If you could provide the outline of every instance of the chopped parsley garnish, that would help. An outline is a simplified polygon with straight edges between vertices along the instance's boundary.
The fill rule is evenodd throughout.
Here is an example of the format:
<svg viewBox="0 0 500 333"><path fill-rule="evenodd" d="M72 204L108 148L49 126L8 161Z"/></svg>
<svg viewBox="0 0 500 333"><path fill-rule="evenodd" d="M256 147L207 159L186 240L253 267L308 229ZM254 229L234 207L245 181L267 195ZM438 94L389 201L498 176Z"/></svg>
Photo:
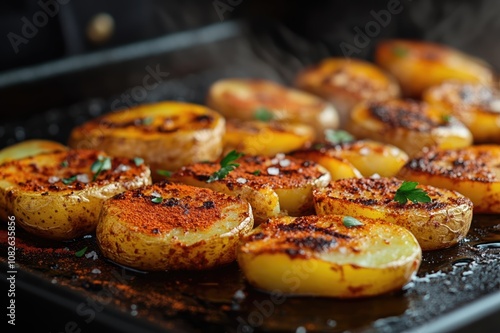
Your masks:
<svg viewBox="0 0 500 333"><path fill-rule="evenodd" d="M163 202L163 198L158 196L154 196L151 200L153 203L158 204L162 203Z"/></svg>
<svg viewBox="0 0 500 333"><path fill-rule="evenodd" d="M87 246L85 247L80 250L76 252L75 251L75 256L78 257L82 257L86 252L88 248Z"/></svg>
<svg viewBox="0 0 500 333"><path fill-rule="evenodd" d="M62 161L60 165L61 165L61 167L65 168L69 166L69 164L67 160L63 160L65 161Z"/></svg>
<svg viewBox="0 0 500 333"><path fill-rule="evenodd" d="M110 157L105 157L99 156L99 158L92 164L91 169L91 170L94 174L92 181L95 181L99 175L103 170L110 170L112 166L111 159Z"/></svg>
<svg viewBox="0 0 500 333"><path fill-rule="evenodd" d="M392 50L395 56L402 58L406 56L408 53L409 52L408 49L399 45L397 46L395 46Z"/></svg>
<svg viewBox="0 0 500 333"><path fill-rule="evenodd" d="M236 160L242 156L243 156L243 153L236 152L235 150L231 150L221 161L220 164L221 168L217 171L212 174L207 181L208 183L225 178L229 173L237 167L240 165L237 163L232 163Z"/></svg>
<svg viewBox="0 0 500 333"><path fill-rule="evenodd" d="M256 109L253 115L254 117L254 119L261 121L268 122L273 119L274 119L274 114L266 108L261 107L257 109Z"/></svg>
<svg viewBox="0 0 500 333"><path fill-rule="evenodd" d="M445 123L449 123L451 121L452 117L452 116L448 114L444 114L443 116L442 114L442 121Z"/></svg>
<svg viewBox="0 0 500 333"><path fill-rule="evenodd" d="M143 118L141 122L142 125L151 125L153 123L154 119L153 117L145 117L147 118Z"/></svg>
<svg viewBox="0 0 500 333"><path fill-rule="evenodd" d="M172 173L171 171L165 170L160 170L162 169L158 170L157 169L156 173L162 176L169 177L171 177Z"/></svg>
<svg viewBox="0 0 500 333"><path fill-rule="evenodd" d="M67 178L63 178L62 181L65 185L67 185L71 184L77 180L77 176L75 175Z"/></svg>
<svg viewBox="0 0 500 333"><path fill-rule="evenodd" d="M423 189L417 188L418 182L404 181L401 186L397 190L395 195L394 200L401 204L405 204L409 200L415 203L421 202L426 203L431 201L431 199L428 195Z"/></svg>
<svg viewBox="0 0 500 333"><path fill-rule="evenodd" d="M261 170L256 170L251 173L254 175L259 176L261 174Z"/></svg>
<svg viewBox="0 0 500 333"><path fill-rule="evenodd" d="M342 220L344 226L351 228L350 227L362 226L364 224L357 219L353 217L349 216L344 216Z"/></svg>
<svg viewBox="0 0 500 333"><path fill-rule="evenodd" d="M143 164L144 163L144 159L139 157L135 157L133 160L136 166L139 166Z"/></svg>
<svg viewBox="0 0 500 333"><path fill-rule="evenodd" d="M325 131L325 139L330 143L334 144L338 144L347 142L351 142L355 140L353 136L348 132L343 130L338 130L328 129L326 130Z"/></svg>

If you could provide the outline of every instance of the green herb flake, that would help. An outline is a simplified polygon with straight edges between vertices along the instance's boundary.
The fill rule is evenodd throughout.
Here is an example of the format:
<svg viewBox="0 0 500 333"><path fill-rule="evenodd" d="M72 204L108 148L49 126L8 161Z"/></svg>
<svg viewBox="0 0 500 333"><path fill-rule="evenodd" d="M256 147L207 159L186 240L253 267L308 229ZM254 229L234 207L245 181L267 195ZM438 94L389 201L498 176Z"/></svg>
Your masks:
<svg viewBox="0 0 500 333"><path fill-rule="evenodd" d="M424 203L431 202L431 198L428 195L424 190L416 187L419 184L416 182L408 181L404 181L401 185L396 192L394 199L397 203L404 204L409 200L415 203L421 202Z"/></svg>
<svg viewBox="0 0 500 333"><path fill-rule="evenodd" d="M452 118L452 116L448 114L444 114L443 116L442 114L442 118L441 116L443 122L446 123L446 124L450 122Z"/></svg>
<svg viewBox="0 0 500 333"><path fill-rule="evenodd" d="M62 181L65 185L69 185L76 181L77 177L76 175L66 178L63 178Z"/></svg>
<svg viewBox="0 0 500 333"><path fill-rule="evenodd" d="M169 177L173 176L172 175L172 172L167 170L157 170L156 173L162 176Z"/></svg>
<svg viewBox="0 0 500 333"><path fill-rule="evenodd" d="M207 181L208 183L225 178L229 173L237 167L240 165L237 163L232 163L236 160L242 156L243 156L243 154L235 151L236 150L231 150L220 162L220 164L221 168L217 171L212 174Z"/></svg>
<svg viewBox="0 0 500 333"><path fill-rule="evenodd" d="M61 165L61 167L65 168L69 166L69 164L67 160L63 160L65 161L62 161L60 165Z"/></svg>
<svg viewBox="0 0 500 333"><path fill-rule="evenodd" d="M344 225L345 226L349 228L354 227L361 226L364 224L355 218L350 216L344 216L342 220L342 221Z"/></svg>
<svg viewBox="0 0 500 333"><path fill-rule="evenodd" d="M156 204L159 204L163 202L163 198L161 197L156 196L152 198L151 201Z"/></svg>
<svg viewBox="0 0 500 333"><path fill-rule="evenodd" d="M75 256L78 257L82 257L86 252L88 248L87 246L85 247L80 250L76 252L75 251Z"/></svg>
<svg viewBox="0 0 500 333"><path fill-rule="evenodd" d="M259 176L261 174L261 170L256 170L251 173L254 175Z"/></svg>
<svg viewBox="0 0 500 333"><path fill-rule="evenodd" d="M408 54L409 50L406 48L399 45L396 45L392 50L394 54L395 55L400 58L402 58L406 56Z"/></svg>
<svg viewBox="0 0 500 333"><path fill-rule="evenodd" d="M105 170L110 170L112 166L111 159L110 157L105 157L99 156L99 158L92 164L91 169L91 170L94 174L92 181L95 181L101 172Z"/></svg>
<svg viewBox="0 0 500 333"><path fill-rule="evenodd" d="M274 114L266 108L261 107L257 109L256 109L253 115L254 119L257 120L261 121L268 122L274 119Z"/></svg>
<svg viewBox="0 0 500 333"><path fill-rule="evenodd" d="M152 124L154 120L154 118L152 117L146 117L141 120L141 124L147 126Z"/></svg>
<svg viewBox="0 0 500 333"><path fill-rule="evenodd" d="M332 144L338 144L342 143L351 142L355 140L355 139L349 132L342 130L337 130L329 129L325 130L325 140Z"/></svg>
<svg viewBox="0 0 500 333"><path fill-rule="evenodd" d="M139 166L143 164L144 163L144 159L139 157L135 157L133 160L136 166Z"/></svg>

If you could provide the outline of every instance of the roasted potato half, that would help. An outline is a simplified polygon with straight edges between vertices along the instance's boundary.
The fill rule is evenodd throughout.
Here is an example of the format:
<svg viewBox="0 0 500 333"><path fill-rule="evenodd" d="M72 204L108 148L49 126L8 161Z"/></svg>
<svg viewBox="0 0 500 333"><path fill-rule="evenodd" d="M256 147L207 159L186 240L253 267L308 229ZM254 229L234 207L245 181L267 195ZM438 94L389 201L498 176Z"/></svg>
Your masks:
<svg viewBox="0 0 500 333"><path fill-rule="evenodd" d="M221 175L221 171L225 168L218 163L198 163L184 166L170 177L171 181L195 186L208 188L228 194L238 196L246 200L251 204L256 224L261 223L269 218L285 214L296 216L314 212L312 200L312 189L326 186L330 180L330 174L326 169L312 161L303 160L281 154L274 157L256 156L243 156L233 162L239 165L226 175ZM219 173L221 178L213 177Z"/></svg>
<svg viewBox="0 0 500 333"><path fill-rule="evenodd" d="M222 152L222 141L225 128L225 120L220 114L203 106L189 103L168 101L142 105L129 109L106 114L73 129L69 139L69 146L75 148L85 148L100 149L114 156L121 156L130 158L139 157L143 158L150 167L154 178L156 178L156 170L165 170L174 171L186 164L200 161L217 159Z"/></svg>
<svg viewBox="0 0 500 333"><path fill-rule="evenodd" d="M41 237L57 240L71 240L90 233L95 230L102 205L105 200L116 194L126 190L146 185L151 183L150 170L142 161L125 158L110 157L103 152L94 150L69 150L50 153L44 153L29 157L4 163L0 167L0 214L4 219L8 215L16 215L16 220L20 227L33 234Z"/></svg>
<svg viewBox="0 0 500 333"><path fill-rule="evenodd" d="M329 170L333 180L356 177L354 178L368 177L375 175L386 177L394 176L399 170L409 159L408 155L401 149L393 145L371 140L355 140L348 142L344 142L336 144L316 144L307 149L291 152L290 155L305 159L310 159L315 161ZM333 164L331 159L337 159L337 161L347 161L347 165L339 163Z"/></svg>
<svg viewBox="0 0 500 333"><path fill-rule="evenodd" d="M385 100L400 97L400 91L399 85L393 77L374 64L360 59L334 57L325 59L317 64L310 66L306 68L298 74L295 80L295 84L298 88L312 93L322 97L332 102L339 114L340 120L340 127L343 128L348 120L350 112L354 106L360 102L368 100Z"/></svg>
<svg viewBox="0 0 500 333"><path fill-rule="evenodd" d="M467 126L473 135L474 143L496 143L500 142L500 90L480 84L474 84L455 81L447 81L439 85L431 87L423 92L423 98L426 102L436 107L442 108L444 112L457 118Z"/></svg>
<svg viewBox="0 0 500 333"><path fill-rule="evenodd" d="M425 185L419 185L418 188L424 191L430 198L431 202L417 202L409 201L403 204L394 200L404 181L394 178L382 178L347 179L331 182L329 186L321 189L317 189L313 192L315 208L318 215L339 214L367 218L378 221L396 224L406 228L413 233L424 251L447 248L456 244L465 237L471 225L473 210L473 203L466 197L456 191ZM412 198L411 194L407 195Z"/></svg>
<svg viewBox="0 0 500 333"><path fill-rule="evenodd" d="M404 97L420 98L424 90L450 79L466 82L477 83L490 86L493 82L494 74L490 65L479 59L466 54L456 49L440 44L423 41L396 39L390 39L377 44L375 52L375 63L393 75L399 81Z"/></svg>
<svg viewBox="0 0 500 333"><path fill-rule="evenodd" d="M315 139L315 133L313 128L307 125L292 123L253 121L244 121L233 119L226 120L226 131L224 135L223 144L225 153L235 150L250 155L258 155L273 156L279 153L286 153L308 145Z"/></svg>
<svg viewBox="0 0 500 333"><path fill-rule="evenodd" d="M448 117L439 109L421 101L406 99L397 99L383 102L366 102L358 104L352 112L347 128L354 136L360 139L369 139L382 142L396 146L411 156L419 153L425 147L436 147L444 149L465 147L472 144L472 135L466 126L454 117Z"/></svg>
<svg viewBox="0 0 500 333"><path fill-rule="evenodd" d="M35 139L24 141L11 145L0 150L0 164L9 161L23 158L43 153L60 151L64 151L69 148L64 145L54 141L49 140Z"/></svg>
<svg viewBox="0 0 500 333"><path fill-rule="evenodd" d="M343 298L355 298L373 296L399 290L408 282L417 271L421 262L421 249L413 234L404 228L393 224L368 221L359 217L360 226L348 227L343 224L345 216L337 215L285 217L274 218L256 228L242 240L237 252L237 261L247 281L256 288L268 292L278 290L289 295L308 295Z"/></svg>
<svg viewBox="0 0 500 333"><path fill-rule="evenodd" d="M317 133L322 133L325 129L338 127L339 123L337 110L330 103L312 94L284 86L270 80L242 78L219 79L211 85L207 97L206 105L219 112L227 119L254 120L270 120L299 123L313 127Z"/></svg>
<svg viewBox="0 0 500 333"><path fill-rule="evenodd" d="M457 191L471 199L474 205L474 213L500 213L500 145L476 145L459 149L440 150L432 149L410 159L397 174L398 178L415 181L421 183Z"/></svg>
<svg viewBox="0 0 500 333"><path fill-rule="evenodd" d="M236 247L241 237L253 228L253 219L250 205L242 199L205 189L179 184L171 184L167 182L160 182L153 185L121 193L108 200L103 206L96 232L99 247L106 258L120 264L142 270L155 271L186 269L198 270L211 268L232 262L236 256Z"/></svg>

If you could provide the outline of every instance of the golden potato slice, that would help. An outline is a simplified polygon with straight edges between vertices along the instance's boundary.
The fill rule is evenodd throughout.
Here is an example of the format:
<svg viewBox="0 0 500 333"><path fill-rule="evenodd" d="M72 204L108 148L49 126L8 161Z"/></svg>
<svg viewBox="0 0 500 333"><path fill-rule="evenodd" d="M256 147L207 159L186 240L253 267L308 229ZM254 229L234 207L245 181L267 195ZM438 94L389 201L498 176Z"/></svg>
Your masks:
<svg viewBox="0 0 500 333"><path fill-rule="evenodd" d="M360 102L368 100L385 100L400 97L400 89L394 78L383 70L374 64L360 59L334 57L325 59L317 64L308 67L298 74L295 80L295 85L299 88L322 97L332 102L339 114L340 120L340 127L344 127L354 106Z"/></svg>
<svg viewBox="0 0 500 333"><path fill-rule="evenodd" d="M347 126L348 131L358 138L363 139L370 139L394 145L406 152L410 156L419 153L425 147L436 147L444 149L465 147L472 144L472 135L465 125L453 117L449 118L439 109L425 103L413 100L404 100L397 99L389 101L360 103L352 112L350 121Z"/></svg>
<svg viewBox="0 0 500 333"><path fill-rule="evenodd" d="M11 145L0 150L0 164L9 161L23 158L43 153L60 151L64 151L69 148L62 144L55 141L38 139L33 139L24 141Z"/></svg>
<svg viewBox="0 0 500 333"><path fill-rule="evenodd" d="M235 260L235 251L240 238L253 228L253 219L250 205L245 200L209 190L185 185L162 182L149 186L121 193L108 200L104 205L96 232L98 244L104 256L119 264L143 270L154 271L185 269L206 269L229 263Z"/></svg>
<svg viewBox="0 0 500 333"><path fill-rule="evenodd" d="M245 121L230 119L226 121L226 131L223 138L224 152L226 153L232 150L236 150L249 155L258 155L273 156L279 153L286 153L300 148L310 144L314 140L315 134L313 129L309 126L296 123L288 123L253 121Z"/></svg>
<svg viewBox="0 0 500 333"><path fill-rule="evenodd" d="M419 185L418 188L424 190L430 198L431 202L409 202L402 204L394 200L398 189L402 186L403 181L395 178L363 178L361 179L346 179L337 181L322 189L317 189L313 192L315 208L318 215L337 214L368 218L374 220L396 224L406 228L413 233L424 251L445 248L452 246L465 237L471 225L473 209L472 201L459 193L451 190L424 185Z"/></svg>
<svg viewBox="0 0 500 333"><path fill-rule="evenodd" d="M457 191L471 199L474 205L474 213L500 213L500 145L477 145L459 149L441 150L429 150L409 160L397 174L398 178L409 180Z"/></svg>
<svg viewBox="0 0 500 333"><path fill-rule="evenodd" d="M449 79L455 79L463 82L480 83L484 85L492 85L494 76L491 66L483 61L477 58L472 57L456 49L440 44L423 41L418 41L398 39L392 39L381 42L376 46L375 55L375 63L389 72L397 79L401 86L403 95L407 97L420 98L424 90L432 86L437 85Z"/></svg>
<svg viewBox="0 0 500 333"><path fill-rule="evenodd" d="M431 87L423 92L423 99L433 106L442 108L444 112L457 118L467 126L473 135L474 143L500 142L500 91L494 88L485 86L481 84L473 84L454 81L447 81L440 85Z"/></svg>
<svg viewBox="0 0 500 333"><path fill-rule="evenodd" d="M127 189L136 188L151 183L150 172L149 168L139 160L110 157L101 151L81 149L39 154L34 156L8 162L0 166L0 215L4 218L8 215L15 215L19 226L31 233L41 237L59 240L70 240L90 233L95 230L102 204L108 198Z"/></svg>
<svg viewBox="0 0 500 333"><path fill-rule="evenodd" d="M272 81L261 79L230 78L217 80L210 87L207 98L206 104L213 109L220 112L227 119L254 120L268 120L272 119L277 121L294 122L308 125L314 128L317 133L322 133L326 128L338 128L338 114L334 107L326 101L314 95L298 90L284 86Z"/></svg>
<svg viewBox="0 0 500 333"><path fill-rule="evenodd" d="M407 229L392 224L369 221L358 218L363 225L352 227L343 226L344 216L338 215L319 216L287 217L274 218L258 227L248 235L244 237L238 250L237 261L248 282L258 289L270 292L277 290L290 295L309 295L344 298L354 298L378 295L401 289L417 271L421 262L421 248L413 235Z"/></svg>
<svg viewBox="0 0 500 333"><path fill-rule="evenodd" d="M229 172L224 178L211 181L210 177L222 167L217 163L198 163L184 166L170 177L172 181L179 182L195 186L208 188L231 195L239 196L250 203L253 210L255 222L260 223L268 218L284 214L295 216L313 212L312 191L315 188L326 186L330 180L330 175L326 169L313 162L279 154L274 157L256 156L243 156L235 161L238 165L234 170Z"/></svg>
<svg viewBox="0 0 500 333"><path fill-rule="evenodd" d="M156 170L168 170L173 171L186 164L200 161L217 159L222 152L222 139L225 128L225 121L219 113L200 105L178 102L169 101L152 104L148 104L104 115L75 128L72 132L69 141L69 147L100 149L114 156L132 157L142 157L150 167L152 171L153 178L157 178Z"/></svg>

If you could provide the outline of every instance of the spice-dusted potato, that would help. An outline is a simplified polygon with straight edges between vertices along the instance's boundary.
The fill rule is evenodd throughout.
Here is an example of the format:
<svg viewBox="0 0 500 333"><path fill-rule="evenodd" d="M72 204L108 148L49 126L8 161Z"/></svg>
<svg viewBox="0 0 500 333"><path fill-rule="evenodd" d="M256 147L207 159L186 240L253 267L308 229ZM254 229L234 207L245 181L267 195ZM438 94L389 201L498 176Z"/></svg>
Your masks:
<svg viewBox="0 0 500 333"><path fill-rule="evenodd" d="M0 150L0 164L12 160L14 160L49 152L64 151L69 148L60 143L49 140L33 139L24 141L11 145Z"/></svg>
<svg viewBox="0 0 500 333"><path fill-rule="evenodd" d="M117 263L142 270L159 271L178 269L206 269L229 263L235 260L235 250L240 238L253 228L253 219L250 205L242 199L205 189L165 182L161 182L153 185L121 193L106 201L102 210L96 232L98 244L104 256Z"/></svg>
<svg viewBox="0 0 500 333"><path fill-rule="evenodd" d="M372 296L399 290L408 282L417 271L421 262L421 249L413 234L406 229L393 224L359 220L364 225L349 227L343 224L344 216L338 215L286 217L274 218L263 224L244 237L238 250L237 261L248 282L256 288L265 291L272 292L276 290L293 295L309 295L344 298L354 298Z"/></svg>
<svg viewBox="0 0 500 333"><path fill-rule="evenodd" d="M330 103L314 95L298 90L286 87L268 80L260 79L228 78L230 79L221 79L213 83L209 90L206 102L208 106L224 115L225 119L256 120L268 120L272 119L277 121L294 122L312 126L320 135L325 129L338 127L338 113Z"/></svg>
<svg viewBox="0 0 500 333"><path fill-rule="evenodd" d="M500 142L500 90L480 84L463 83L456 81L447 81L440 85L433 86L423 92L423 99L433 106L442 108L444 112L457 118L467 126L473 135L474 143Z"/></svg>
<svg viewBox="0 0 500 333"><path fill-rule="evenodd" d="M385 100L400 97L400 89L394 78L383 70L374 64L360 59L334 57L325 59L317 64L308 67L298 74L295 81L295 85L299 88L322 97L332 102L339 114L340 120L340 127L344 127L351 111L354 106L360 102L368 100Z"/></svg>
<svg viewBox="0 0 500 333"><path fill-rule="evenodd" d="M483 61L466 54L458 50L444 45L423 41L418 41L398 39L391 39L382 42L377 45L375 52L375 63L385 69L396 77L402 88L403 95L407 97L420 98L423 91L431 86L439 84L446 80L453 79L464 82L479 83L490 86L493 82L494 75L491 67Z"/></svg>
<svg viewBox="0 0 500 333"><path fill-rule="evenodd" d="M430 202L418 202L409 201L403 204L394 200L403 181L395 178L363 178L361 179L347 179L331 182L329 186L314 191L314 202L317 215L337 214L368 218L382 222L397 224L410 230L415 236L423 250L433 250L450 247L456 244L465 237L471 225L473 208L471 200L457 192L441 188L425 185L420 185L414 190L402 194L410 200L415 200L416 191L423 190L431 200Z"/></svg>
<svg viewBox="0 0 500 333"><path fill-rule="evenodd" d="M17 160L7 162L0 166L0 215L4 218L8 215L15 215L19 226L31 233L41 237L59 240L69 240L94 232L103 201L110 197L125 190L139 187L151 183L150 172L149 168L138 160L110 157L103 152L94 150L70 150L50 153L45 153Z"/></svg>
<svg viewBox="0 0 500 333"><path fill-rule="evenodd" d="M296 123L289 123L253 121L245 121L230 119L226 121L226 131L224 135L223 144L225 153L234 150L250 155L258 155L273 156L279 153L287 153L291 151L308 145L314 140L315 136L314 130L309 126Z"/></svg>
<svg viewBox="0 0 500 333"><path fill-rule="evenodd" d="M347 126L348 131L358 138L363 139L370 139L394 145L403 150L410 156L417 154L425 147L436 147L444 149L464 147L472 144L472 135L465 125L453 117L449 117L439 109L421 101L396 99L388 101L360 103L351 113L351 118Z"/></svg>
<svg viewBox="0 0 500 333"><path fill-rule="evenodd" d="M253 210L255 222L260 223L268 218L284 214L295 216L310 213L314 211L312 200L312 189L326 186L330 180L330 175L326 169L313 162L279 154L274 157L256 156L243 156L233 162L239 165L224 176L220 172L226 168L217 163L198 163L184 166L169 178L173 181L211 189L228 194L239 196L250 203ZM217 174L221 175L214 178Z"/></svg>
<svg viewBox="0 0 500 333"><path fill-rule="evenodd" d="M148 104L104 115L75 128L70 135L69 147L100 149L114 156L132 157L142 157L151 168L153 177L157 179L156 170L163 170L174 171L183 165L199 161L214 160L218 158L222 152L222 143L225 121L219 113L200 105L169 101L152 104Z"/></svg>
<svg viewBox="0 0 500 333"><path fill-rule="evenodd" d="M408 155L401 149L393 145L371 140L355 140L353 141L334 144L316 144L307 149L291 152L290 155L305 159L310 159L315 161L326 168L332 176L332 180L355 177L355 178L368 177L375 174L385 177L390 177L395 175L399 170L409 159Z"/></svg>
<svg viewBox="0 0 500 333"><path fill-rule="evenodd" d="M476 145L459 149L439 150L435 149L423 152L409 160L397 174L398 178L415 181L421 183L457 191L471 199L474 205L474 213L500 213L500 145Z"/></svg>

